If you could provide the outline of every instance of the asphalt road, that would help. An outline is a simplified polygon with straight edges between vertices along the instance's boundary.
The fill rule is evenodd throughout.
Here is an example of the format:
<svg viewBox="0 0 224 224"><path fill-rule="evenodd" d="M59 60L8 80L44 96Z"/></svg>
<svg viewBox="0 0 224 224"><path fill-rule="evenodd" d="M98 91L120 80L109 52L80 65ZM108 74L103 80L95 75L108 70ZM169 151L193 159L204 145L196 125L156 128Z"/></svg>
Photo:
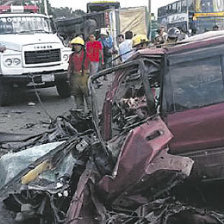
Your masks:
<svg viewBox="0 0 224 224"><path fill-rule="evenodd" d="M36 134L44 131L48 128L50 121L50 117L55 118L59 115L64 115L69 112L70 109L74 108L74 104L72 99L70 97L65 99L60 98L57 92L55 87L50 87L52 88L38 89L38 93L43 103L43 105L40 104L35 93L35 90L30 90L18 91L14 94L13 101L10 106L4 107L0 107L0 132L20 133L25 134ZM108 82L104 82L104 86L97 90L97 94L99 99L100 104L102 105L106 90L108 86L111 82L110 78Z"/></svg>
<svg viewBox="0 0 224 224"><path fill-rule="evenodd" d="M3 132L22 133L33 134L38 133L44 131L47 127L50 120L49 116L45 112L38 100L34 90L28 90L26 91L19 91L13 96L13 100L10 106L4 107L0 107L0 131ZM49 115L53 118L64 113L69 110L72 106L72 102L71 98L62 99L58 96L55 86L50 88L42 89L38 89L38 92L43 103L45 109Z"/></svg>

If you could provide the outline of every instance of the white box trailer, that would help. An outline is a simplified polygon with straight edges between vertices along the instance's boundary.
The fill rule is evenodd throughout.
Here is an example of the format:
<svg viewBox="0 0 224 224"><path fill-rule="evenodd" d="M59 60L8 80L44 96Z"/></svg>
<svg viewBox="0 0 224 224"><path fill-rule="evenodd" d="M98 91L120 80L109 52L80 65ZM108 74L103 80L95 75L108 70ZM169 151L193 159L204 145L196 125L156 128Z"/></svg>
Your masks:
<svg viewBox="0 0 224 224"><path fill-rule="evenodd" d="M141 7L125 8L121 8L119 11L120 30L121 31L119 32L124 34L126 31L130 30L134 33L132 34L143 34L147 35L148 33L148 25L149 21L147 9L147 8L143 6Z"/></svg>

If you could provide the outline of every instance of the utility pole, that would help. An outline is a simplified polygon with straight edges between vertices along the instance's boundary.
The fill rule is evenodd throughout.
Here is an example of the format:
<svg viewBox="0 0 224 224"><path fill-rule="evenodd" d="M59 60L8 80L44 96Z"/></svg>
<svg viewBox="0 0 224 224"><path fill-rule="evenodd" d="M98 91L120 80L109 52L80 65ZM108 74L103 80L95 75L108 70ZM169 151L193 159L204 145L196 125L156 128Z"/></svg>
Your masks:
<svg viewBox="0 0 224 224"><path fill-rule="evenodd" d="M47 16L48 14L48 9L47 0L43 0L44 2L44 11Z"/></svg>
<svg viewBox="0 0 224 224"><path fill-rule="evenodd" d="M151 0L148 0L148 5L149 19L149 26L148 37L150 41L151 39L151 32L152 24L151 26L152 21L151 16Z"/></svg>
<svg viewBox="0 0 224 224"><path fill-rule="evenodd" d="M187 7L187 33L189 33L189 1L188 0L186 1Z"/></svg>

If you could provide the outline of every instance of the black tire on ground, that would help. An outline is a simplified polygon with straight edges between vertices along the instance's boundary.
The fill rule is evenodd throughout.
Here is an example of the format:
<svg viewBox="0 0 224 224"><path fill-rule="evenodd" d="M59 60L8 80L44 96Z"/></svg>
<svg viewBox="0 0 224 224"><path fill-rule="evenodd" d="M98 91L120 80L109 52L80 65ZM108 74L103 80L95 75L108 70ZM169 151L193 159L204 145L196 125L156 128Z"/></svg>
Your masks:
<svg viewBox="0 0 224 224"><path fill-rule="evenodd" d="M56 88L58 93L61 98L66 98L70 96L71 94L71 92L69 84L67 81L61 81L56 83Z"/></svg>
<svg viewBox="0 0 224 224"><path fill-rule="evenodd" d="M11 103L12 93L12 88L9 84L3 83L1 80L0 82L0 106L6 106L10 104Z"/></svg>

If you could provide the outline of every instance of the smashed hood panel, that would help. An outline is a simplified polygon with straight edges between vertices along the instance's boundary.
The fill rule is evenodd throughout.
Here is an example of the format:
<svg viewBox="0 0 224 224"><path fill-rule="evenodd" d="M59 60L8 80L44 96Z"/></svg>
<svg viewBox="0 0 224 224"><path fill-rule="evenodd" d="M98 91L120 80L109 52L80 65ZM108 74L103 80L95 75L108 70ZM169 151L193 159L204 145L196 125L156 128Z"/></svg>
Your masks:
<svg viewBox="0 0 224 224"><path fill-rule="evenodd" d="M117 163L113 172L113 177L104 177L99 184L99 187L103 190L108 193L115 194L122 192L126 188L137 181L142 178L144 172L155 157L165 147L172 138L172 135L160 118L157 117L153 119L150 119L143 124L130 131L122 147L121 146L120 154L118 158Z"/></svg>
<svg viewBox="0 0 224 224"><path fill-rule="evenodd" d="M67 223L77 224L78 223L89 223L89 220L93 220L97 219L97 212L100 217L101 223L106 223L105 219L110 213L107 209L112 209L112 213L115 211L133 210L161 196L166 192L170 190L175 186L183 181L190 174L193 164L192 159L167 154L166 144L172 139L172 135L160 117L156 117L149 119L143 124L135 128L128 133L123 143L115 166L111 175L106 175L100 179L96 176L97 171L94 168L94 163L88 165L80 178L77 189L67 214ZM90 200L96 208L96 213L88 218L84 217L89 215L88 210L91 205ZM113 223L122 223L115 218ZM112 150L115 146L111 146L114 143L110 142L110 146ZM90 188L98 182L98 178L99 182L96 187ZM113 142L119 146L119 140Z"/></svg>

